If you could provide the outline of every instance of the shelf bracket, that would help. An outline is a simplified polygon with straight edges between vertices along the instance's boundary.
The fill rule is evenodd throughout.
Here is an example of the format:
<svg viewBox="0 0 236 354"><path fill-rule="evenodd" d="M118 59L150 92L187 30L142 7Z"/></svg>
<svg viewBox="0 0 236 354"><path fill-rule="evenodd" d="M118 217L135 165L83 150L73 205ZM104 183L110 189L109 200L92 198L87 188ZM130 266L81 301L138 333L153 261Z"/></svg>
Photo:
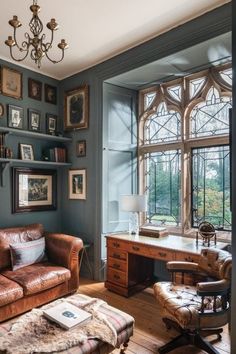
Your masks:
<svg viewBox="0 0 236 354"><path fill-rule="evenodd" d="M9 166L9 162L0 162L0 187L1 187L5 186L3 184L3 179L4 171L7 166L8 164Z"/></svg>

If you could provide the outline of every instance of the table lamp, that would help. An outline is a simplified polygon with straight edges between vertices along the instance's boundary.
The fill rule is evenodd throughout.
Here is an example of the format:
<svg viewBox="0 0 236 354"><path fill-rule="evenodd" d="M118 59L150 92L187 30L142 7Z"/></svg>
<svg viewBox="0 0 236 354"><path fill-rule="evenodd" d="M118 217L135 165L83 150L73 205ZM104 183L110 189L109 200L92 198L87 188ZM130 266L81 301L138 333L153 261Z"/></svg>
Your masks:
<svg viewBox="0 0 236 354"><path fill-rule="evenodd" d="M145 212L147 209L147 200L146 195L141 195L133 194L131 195L122 195L121 198L121 207L122 211L130 212L129 221L129 233L132 234L138 234L139 232L139 212Z"/></svg>

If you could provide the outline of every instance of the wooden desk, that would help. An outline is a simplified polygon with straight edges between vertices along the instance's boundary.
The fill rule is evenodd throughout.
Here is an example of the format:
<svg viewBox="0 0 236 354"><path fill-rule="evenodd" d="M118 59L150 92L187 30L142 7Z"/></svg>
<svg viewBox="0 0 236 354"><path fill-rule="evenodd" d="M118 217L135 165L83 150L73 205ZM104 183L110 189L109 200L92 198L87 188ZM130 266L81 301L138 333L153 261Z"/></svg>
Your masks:
<svg viewBox="0 0 236 354"><path fill-rule="evenodd" d="M154 260L170 261L174 260L183 261L198 262L199 257L202 249L201 241L197 247L195 239L171 235L160 238L155 238L144 236L135 236L127 234L115 234L107 236L107 258L108 262L107 269L107 279L105 283L106 288L119 294L127 297L149 285L153 280L153 272ZM228 244L218 241L216 246L211 246L222 249L225 248Z"/></svg>

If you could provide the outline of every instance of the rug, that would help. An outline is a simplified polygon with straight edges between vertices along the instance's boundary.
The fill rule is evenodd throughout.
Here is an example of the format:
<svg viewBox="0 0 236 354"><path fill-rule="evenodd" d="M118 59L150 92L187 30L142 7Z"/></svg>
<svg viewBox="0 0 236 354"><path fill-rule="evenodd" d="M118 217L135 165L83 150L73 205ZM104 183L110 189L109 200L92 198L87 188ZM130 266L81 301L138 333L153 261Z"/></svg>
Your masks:
<svg viewBox="0 0 236 354"><path fill-rule="evenodd" d="M86 340L90 338L96 338L113 346L115 346L117 341L117 334L115 329L107 320L105 315L98 313L98 309L101 305L106 304L104 301L94 298L88 299L86 296L83 301L76 299L76 295L66 298L57 300L39 309L35 309L19 317L12 326L9 332L0 338L0 353L9 354L22 354L45 353L49 353L62 351L83 343ZM92 314L92 319L82 327L78 326L68 331L62 328L58 325L46 319L43 315L43 310L47 309L53 306L57 305L63 301L68 302Z"/></svg>

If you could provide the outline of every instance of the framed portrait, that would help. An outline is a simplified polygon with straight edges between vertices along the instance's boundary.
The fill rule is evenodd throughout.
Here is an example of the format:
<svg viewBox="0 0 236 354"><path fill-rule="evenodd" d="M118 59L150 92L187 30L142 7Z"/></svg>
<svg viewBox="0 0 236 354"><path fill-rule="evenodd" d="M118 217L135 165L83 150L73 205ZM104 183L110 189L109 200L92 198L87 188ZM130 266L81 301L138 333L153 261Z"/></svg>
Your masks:
<svg viewBox="0 0 236 354"><path fill-rule="evenodd" d="M28 212L35 211L56 210L56 193L57 179L56 170L40 169L34 169L13 167L13 194L12 212L15 213Z"/></svg>
<svg viewBox="0 0 236 354"><path fill-rule="evenodd" d="M85 200L86 198L86 169L72 169L70 170L69 171L69 199L76 199Z"/></svg>
<svg viewBox="0 0 236 354"><path fill-rule="evenodd" d="M57 127L57 116L49 113L48 113L46 115L46 133L52 135L56 135Z"/></svg>
<svg viewBox="0 0 236 354"><path fill-rule="evenodd" d="M34 155L33 146L30 144L24 144L20 143L19 145L20 151L20 156L21 160L34 160Z"/></svg>
<svg viewBox="0 0 236 354"><path fill-rule="evenodd" d="M0 105L0 116L1 118L4 114L4 110L5 112L4 107L4 106L1 102Z"/></svg>
<svg viewBox="0 0 236 354"><path fill-rule="evenodd" d="M81 140L77 142L76 145L76 153L77 157L85 157L86 155L86 142L85 140Z"/></svg>
<svg viewBox="0 0 236 354"><path fill-rule="evenodd" d="M40 125L41 115L40 111L33 109L28 109L28 126L29 130L34 131L40 132Z"/></svg>
<svg viewBox="0 0 236 354"><path fill-rule="evenodd" d="M29 78L28 81L28 96L33 99L41 101L42 97L42 83L39 81Z"/></svg>
<svg viewBox="0 0 236 354"><path fill-rule="evenodd" d="M89 104L88 99L88 85L84 85L73 90L66 92L65 97L65 105L64 122L64 126L65 130L82 129L88 128L88 108Z"/></svg>
<svg viewBox="0 0 236 354"><path fill-rule="evenodd" d="M8 127L20 129L23 129L23 108L18 106L10 105L8 105Z"/></svg>
<svg viewBox="0 0 236 354"><path fill-rule="evenodd" d="M22 73L16 70L6 67L3 66L1 69L1 93L4 95L17 99L22 99Z"/></svg>
<svg viewBox="0 0 236 354"><path fill-rule="evenodd" d="M49 103L54 104L56 105L57 103L57 88L53 86L46 84L44 86L44 91L45 101Z"/></svg>

